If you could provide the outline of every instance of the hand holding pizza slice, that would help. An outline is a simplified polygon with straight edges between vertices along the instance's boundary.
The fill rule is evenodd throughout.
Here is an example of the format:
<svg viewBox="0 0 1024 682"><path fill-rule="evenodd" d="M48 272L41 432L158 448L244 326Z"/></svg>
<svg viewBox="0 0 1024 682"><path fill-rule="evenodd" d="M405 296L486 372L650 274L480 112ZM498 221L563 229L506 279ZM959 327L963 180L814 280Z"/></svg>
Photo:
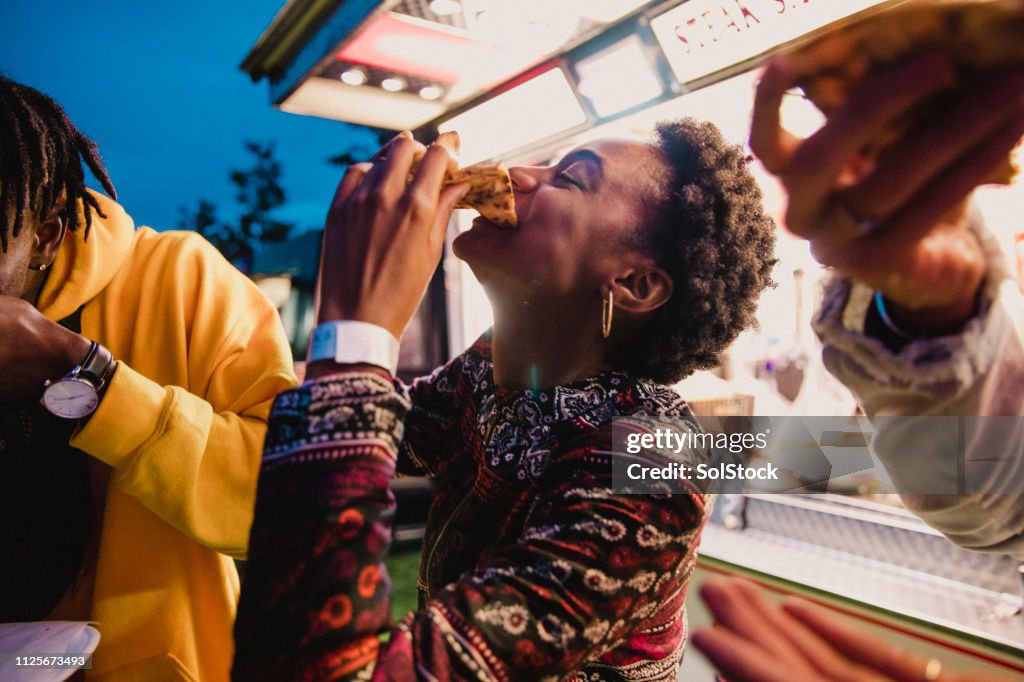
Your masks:
<svg viewBox="0 0 1024 682"><path fill-rule="evenodd" d="M847 276L882 292L893 303L894 316L920 332L937 333L951 330L970 316L987 266L977 238L965 228L967 200L975 187L991 182L1008 182L1013 172L1007 161L1024 128L1024 0L907 0L838 27L797 46L768 65L757 91L750 144L767 169L778 175L790 194L785 221L793 232L809 240L816 258ZM826 114L826 123L807 139L799 139L782 129L780 111L783 95L797 86Z"/></svg>
<svg viewBox="0 0 1024 682"><path fill-rule="evenodd" d="M516 225L511 181L503 165L477 166L461 169L457 167L458 136L453 133L443 135L429 148L414 140L410 132L401 132L380 149L368 163L352 164L339 184L326 220L318 288L317 321L350 320L369 322L387 330L399 339L412 317L441 258L449 220L455 206L472 207L496 224L508 228Z"/></svg>
<svg viewBox="0 0 1024 682"><path fill-rule="evenodd" d="M468 183L470 188L467 194L456 204L456 208L476 209L483 217L499 227L513 228L517 226L512 182L507 168L501 162L493 164L477 164L446 174L445 185ZM453 156L458 157L460 150L460 138L456 132L452 131L441 134L434 143L447 149Z"/></svg>

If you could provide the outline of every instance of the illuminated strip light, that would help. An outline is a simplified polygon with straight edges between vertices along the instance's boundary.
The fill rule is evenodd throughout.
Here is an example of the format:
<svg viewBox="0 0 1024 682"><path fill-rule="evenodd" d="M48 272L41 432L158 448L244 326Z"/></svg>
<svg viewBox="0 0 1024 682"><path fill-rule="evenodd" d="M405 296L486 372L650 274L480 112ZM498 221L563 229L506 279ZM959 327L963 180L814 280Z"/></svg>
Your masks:
<svg viewBox="0 0 1024 682"><path fill-rule="evenodd" d="M457 130L461 136L462 150L461 157L464 164L474 163L498 156L585 123L586 115L562 69L555 67L480 104L441 123L438 127L441 132Z"/></svg>

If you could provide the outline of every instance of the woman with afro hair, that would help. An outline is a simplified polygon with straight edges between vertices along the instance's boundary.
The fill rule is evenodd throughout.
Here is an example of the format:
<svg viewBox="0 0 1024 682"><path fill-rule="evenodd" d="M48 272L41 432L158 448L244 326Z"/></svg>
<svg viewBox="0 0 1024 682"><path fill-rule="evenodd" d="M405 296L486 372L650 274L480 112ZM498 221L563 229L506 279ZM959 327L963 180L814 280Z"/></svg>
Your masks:
<svg viewBox="0 0 1024 682"><path fill-rule="evenodd" d="M342 180L327 217L316 330L306 384L279 396L271 416L236 634L235 679L540 680L675 680L686 635L684 600L699 538L711 499L697 488L673 495L629 494L613 486L612 422L618 418L657 416L699 429L685 401L667 385L716 362L721 351L753 321L758 296L771 282L775 231L740 148L727 144L712 124L681 120L661 124L652 143L604 139L575 149L553 166L511 168L519 226L506 230L481 217L453 243L454 254L468 263L494 305L494 327L462 355L408 387L394 379L390 356L440 259L450 211L468 187L442 183L455 161L437 144L426 150L407 133L398 134L370 163L353 166ZM436 483L419 568L420 609L391 625L389 583L384 567L394 503L386 485L394 472L427 475ZM706 454L690 450L673 456L683 462L701 461ZM426 152L411 183L406 183L418 152Z"/></svg>

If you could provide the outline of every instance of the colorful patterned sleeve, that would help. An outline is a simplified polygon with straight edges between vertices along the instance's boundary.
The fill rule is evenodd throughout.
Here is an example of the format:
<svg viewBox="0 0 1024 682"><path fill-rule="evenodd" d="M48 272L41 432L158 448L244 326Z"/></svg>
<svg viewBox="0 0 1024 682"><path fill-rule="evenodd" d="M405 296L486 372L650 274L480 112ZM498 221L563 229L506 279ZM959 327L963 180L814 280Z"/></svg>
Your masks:
<svg viewBox="0 0 1024 682"><path fill-rule="evenodd" d="M551 465L551 485L538 499L518 543L494 551L479 568L437 593L424 610L411 613L394 626L389 622L390 583L382 563L389 544L394 501L387 488L409 403L387 380L375 375L345 374L319 380L280 395L271 417L251 539L250 557L238 613L234 680L554 680L584 668L601 680L600 669L621 670L638 661L656 668L635 679L675 679L683 635L682 604L705 511L701 495L665 497L615 495L610 488L610 455L587 446L567 453Z"/></svg>
<svg viewBox="0 0 1024 682"><path fill-rule="evenodd" d="M415 379L409 387L396 381L396 388L408 398L411 406L405 421L405 437L401 445L397 465L398 474L434 476L442 456L451 451L450 440L457 431L458 415L454 414L456 407L454 393L463 357L461 354L428 375Z"/></svg>

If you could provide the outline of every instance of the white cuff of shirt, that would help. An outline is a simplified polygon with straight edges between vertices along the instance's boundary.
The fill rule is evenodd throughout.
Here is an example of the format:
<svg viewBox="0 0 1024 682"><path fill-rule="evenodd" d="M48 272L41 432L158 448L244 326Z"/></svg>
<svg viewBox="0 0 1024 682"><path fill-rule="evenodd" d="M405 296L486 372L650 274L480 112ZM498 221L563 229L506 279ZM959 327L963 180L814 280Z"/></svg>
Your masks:
<svg viewBox="0 0 1024 682"><path fill-rule="evenodd" d="M311 335L307 356L308 362L328 359L340 364L371 364L385 369L393 376L397 374L399 354L399 341L387 330L377 325L359 321L344 320L322 323L315 328Z"/></svg>

